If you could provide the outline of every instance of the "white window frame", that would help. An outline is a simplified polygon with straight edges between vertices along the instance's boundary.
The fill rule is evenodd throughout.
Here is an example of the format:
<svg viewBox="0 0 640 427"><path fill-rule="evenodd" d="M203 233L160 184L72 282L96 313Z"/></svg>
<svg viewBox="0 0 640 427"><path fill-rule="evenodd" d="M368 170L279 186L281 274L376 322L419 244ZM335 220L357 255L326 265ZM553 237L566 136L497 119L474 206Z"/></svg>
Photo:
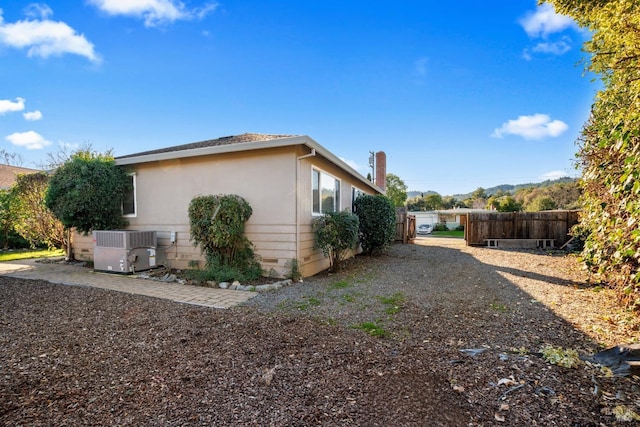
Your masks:
<svg viewBox="0 0 640 427"><path fill-rule="evenodd" d="M354 210L354 204L356 199L361 195L365 195L366 193L358 187L352 186L351 189L351 207L352 213Z"/></svg>
<svg viewBox="0 0 640 427"><path fill-rule="evenodd" d="M133 213L124 213L124 203L122 208L123 212L123 217L137 217L137 211L138 213L137 204L137 177L136 173L131 173L128 175L132 177L133 190L132 188L133 198Z"/></svg>
<svg viewBox="0 0 640 427"><path fill-rule="evenodd" d="M341 192L342 186L342 181L333 175L317 167L312 167L311 174L311 199L311 210L313 216L321 216L326 213L322 208L321 189L323 184L322 179L323 175L328 177L334 181L334 203L335 211L340 211L342 202ZM314 189L314 174L318 173L318 188ZM317 202L318 210L315 210L316 202L316 194L318 198Z"/></svg>

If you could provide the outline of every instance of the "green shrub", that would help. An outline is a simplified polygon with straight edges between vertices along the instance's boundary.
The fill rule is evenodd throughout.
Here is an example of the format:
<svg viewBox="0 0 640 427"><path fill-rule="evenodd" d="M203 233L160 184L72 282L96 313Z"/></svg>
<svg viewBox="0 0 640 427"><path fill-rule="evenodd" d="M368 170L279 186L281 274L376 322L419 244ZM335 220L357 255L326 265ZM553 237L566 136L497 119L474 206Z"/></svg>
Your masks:
<svg viewBox="0 0 640 427"><path fill-rule="evenodd" d="M436 223L434 226L433 231L449 231L448 227L447 227L446 223Z"/></svg>
<svg viewBox="0 0 640 427"><path fill-rule="evenodd" d="M360 243L365 254L374 254L386 251L395 238L396 230L396 214L393 202L387 197L380 195L361 195L355 200L354 205L355 213L359 220L359 231Z"/></svg>
<svg viewBox="0 0 640 427"><path fill-rule="evenodd" d="M255 256L251 242L244 235L244 224L250 217L252 213L251 207L242 197L235 195L197 196L190 203L188 210L191 230L191 239L195 246L199 245L206 258L206 273L211 280L222 281L235 280L244 281L258 278L263 273Z"/></svg>
<svg viewBox="0 0 640 427"><path fill-rule="evenodd" d="M189 270L184 273L190 278L202 282L208 281L223 282L228 282L235 281L244 282L258 279L262 274L262 270L257 261L248 263L243 266L233 266L227 265L221 262L220 258L215 256L207 258L206 266L204 270Z"/></svg>
<svg viewBox="0 0 640 427"><path fill-rule="evenodd" d="M465 227L464 225L460 225L458 226L457 226L455 230L458 231L464 231Z"/></svg>
<svg viewBox="0 0 640 427"><path fill-rule="evenodd" d="M289 272L288 277L294 281L299 281L303 276L301 267L299 262L297 258L292 258L287 262L286 267L290 268L289 269Z"/></svg>
<svg viewBox="0 0 640 427"><path fill-rule="evenodd" d="M93 230L105 230L118 229L127 225L127 221L122 217L122 205L127 191L131 189L130 177L124 169L116 165L114 159L109 153L101 154L86 150L81 150L73 154L69 160L55 170L49 181L45 197L46 207L52 211L66 229L74 227L80 232L87 233Z"/></svg>
<svg viewBox="0 0 640 427"><path fill-rule="evenodd" d="M323 251L324 255L329 257L330 261L330 270L334 271L339 268L340 264L345 258L349 250L356 249L358 242L358 229L359 221L357 216L347 211L341 211L339 212L328 212L321 217L314 223L313 228L315 236L315 246Z"/></svg>

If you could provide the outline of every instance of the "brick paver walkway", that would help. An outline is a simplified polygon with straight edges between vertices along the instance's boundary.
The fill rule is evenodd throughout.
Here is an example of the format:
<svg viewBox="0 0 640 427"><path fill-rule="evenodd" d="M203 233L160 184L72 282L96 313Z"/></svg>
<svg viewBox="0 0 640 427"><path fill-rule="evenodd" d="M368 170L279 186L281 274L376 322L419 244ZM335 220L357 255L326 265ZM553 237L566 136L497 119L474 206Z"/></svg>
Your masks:
<svg viewBox="0 0 640 427"><path fill-rule="evenodd" d="M85 267L64 264L48 263L38 263L33 260L21 260L0 263L0 275L29 279L39 279L54 283L78 286L87 286L171 300L177 302L216 308L228 308L240 304L255 296L253 292L209 288L169 283L146 279L141 279L125 275L95 272Z"/></svg>

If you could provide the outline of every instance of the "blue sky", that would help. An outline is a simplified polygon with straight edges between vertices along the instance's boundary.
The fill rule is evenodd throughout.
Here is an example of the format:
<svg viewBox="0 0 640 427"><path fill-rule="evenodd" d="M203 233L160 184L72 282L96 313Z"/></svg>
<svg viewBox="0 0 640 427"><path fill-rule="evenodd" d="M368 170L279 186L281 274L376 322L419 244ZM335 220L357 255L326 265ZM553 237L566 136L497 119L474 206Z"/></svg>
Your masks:
<svg viewBox="0 0 640 427"><path fill-rule="evenodd" d="M100 151L111 149L118 155L249 132L308 135L366 175L370 150L387 152L387 172L397 174L411 190L436 191L444 195L469 192L478 187L533 182L564 175L574 176L575 141L587 117L598 85L583 74L581 46L587 35L548 5L537 6L536 0L438 1L350 1L320 0L298 1L59 0L37 3L18 1L0 2L0 149L21 155L27 168L41 165L50 153L87 144Z"/></svg>

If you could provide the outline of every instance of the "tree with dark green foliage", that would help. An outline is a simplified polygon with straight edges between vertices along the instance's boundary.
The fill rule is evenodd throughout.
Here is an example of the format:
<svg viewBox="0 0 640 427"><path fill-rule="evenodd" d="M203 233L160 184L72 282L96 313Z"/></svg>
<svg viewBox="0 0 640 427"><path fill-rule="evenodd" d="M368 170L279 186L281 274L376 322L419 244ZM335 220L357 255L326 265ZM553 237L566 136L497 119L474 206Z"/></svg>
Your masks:
<svg viewBox="0 0 640 427"><path fill-rule="evenodd" d="M251 243L244 234L245 223L252 216L252 208L246 200L237 195L221 195L196 196L189 204L188 213L190 222L191 240L195 246L199 246L207 261L207 273L211 275L206 279L219 281L236 280L240 281L257 279L262 274L262 270L257 260Z"/></svg>
<svg viewBox="0 0 640 427"><path fill-rule="evenodd" d="M358 228L359 222L357 216L347 211L341 211L335 212L331 211L326 213L315 221L313 225L313 229L315 236L315 247L321 249L324 255L329 257L330 263L330 271L337 271L350 250L354 250L358 244Z"/></svg>
<svg viewBox="0 0 640 427"><path fill-rule="evenodd" d="M490 197L487 203L487 208L492 208L499 212L517 212L522 210L522 206L514 197L507 193L501 191Z"/></svg>
<svg viewBox="0 0 640 427"><path fill-rule="evenodd" d="M14 227L17 220L17 215L15 207L16 205L16 201L15 194L9 190L0 189L0 235L3 249L8 249L10 245L10 239L11 233L15 232Z"/></svg>
<svg viewBox="0 0 640 427"><path fill-rule="evenodd" d="M126 192L131 190L130 178L123 168L116 166L114 159L110 154L102 154L91 151L78 151L67 161L56 170L51 178L45 200L46 206L51 210L67 229L75 228L80 232L85 234L95 230L106 230L122 228L127 225L122 214L122 205Z"/></svg>
<svg viewBox="0 0 640 427"><path fill-rule="evenodd" d="M17 175L15 184L10 188L14 198L13 206L15 217L14 228L16 232L30 243L31 247L46 246L50 248L66 248L67 238L63 225L52 211L45 205L45 195L50 182L50 176L43 172L36 173Z"/></svg>
<svg viewBox="0 0 640 427"><path fill-rule="evenodd" d="M471 195L469 198L464 201L465 205L469 206L471 208L477 209L481 209L485 207L487 203L488 194L484 188L478 187Z"/></svg>
<svg viewBox="0 0 640 427"><path fill-rule="evenodd" d="M401 178L394 174L387 174L385 182L386 186L386 196L393 202L394 206L399 207L403 207L407 199L407 190L408 188L404 182Z"/></svg>
<svg viewBox="0 0 640 427"><path fill-rule="evenodd" d="M553 199L549 197L545 196L539 196L531 201L531 202L526 208L527 211L535 212L549 210L553 210L557 208L557 205Z"/></svg>
<svg viewBox="0 0 640 427"><path fill-rule="evenodd" d="M488 196L485 189L483 187L479 187L471 194L471 198L474 200L483 199L487 199Z"/></svg>
<svg viewBox="0 0 640 427"><path fill-rule="evenodd" d="M421 196L420 196L407 200L406 204L407 210L412 211L431 211L444 208L444 204L442 196L437 193L431 193Z"/></svg>
<svg viewBox="0 0 640 427"><path fill-rule="evenodd" d="M624 301L640 311L640 113L640 3L636 0L550 0L557 12L571 16L580 26L588 30L591 37L582 47L588 56L585 60L587 71L597 74L603 85L594 102L590 119L583 128L579 142L578 161L583 173L582 179L583 195L579 230L587 235L582 255L588 267L605 282L615 287Z"/></svg>
<svg viewBox="0 0 640 427"><path fill-rule="evenodd" d="M388 197L380 195L361 195L354 202L355 213L359 219L359 227L360 243L365 254L378 254L387 250L390 244L394 241L396 232L396 214L394 204Z"/></svg>

